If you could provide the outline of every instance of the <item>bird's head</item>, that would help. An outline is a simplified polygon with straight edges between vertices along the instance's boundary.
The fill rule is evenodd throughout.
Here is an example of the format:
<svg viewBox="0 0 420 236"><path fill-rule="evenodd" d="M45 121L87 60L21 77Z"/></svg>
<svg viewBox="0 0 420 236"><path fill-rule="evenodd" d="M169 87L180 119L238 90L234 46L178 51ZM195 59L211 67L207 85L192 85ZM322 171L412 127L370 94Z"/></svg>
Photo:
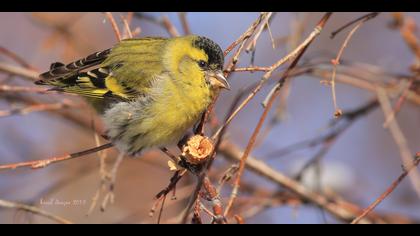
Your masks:
<svg viewBox="0 0 420 236"><path fill-rule="evenodd" d="M205 37L193 35L181 37L174 40L170 49L172 53L171 57L174 64L175 69L190 79L204 79L205 83L214 89L221 88L230 89L229 84L223 74L224 55L220 46L213 41Z"/></svg>

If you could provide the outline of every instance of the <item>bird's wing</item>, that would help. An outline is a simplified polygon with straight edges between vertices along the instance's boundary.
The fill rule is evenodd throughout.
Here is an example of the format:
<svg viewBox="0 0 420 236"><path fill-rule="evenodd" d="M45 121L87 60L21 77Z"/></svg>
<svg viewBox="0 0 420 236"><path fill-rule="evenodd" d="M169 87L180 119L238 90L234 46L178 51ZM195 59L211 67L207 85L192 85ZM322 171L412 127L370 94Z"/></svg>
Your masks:
<svg viewBox="0 0 420 236"><path fill-rule="evenodd" d="M35 84L55 86L51 89L95 98L115 98L124 100L131 99L143 94L147 94L148 90L152 85L152 80L165 71L162 60L162 52L166 39L160 38L143 38L141 39L135 39L123 40L111 49L92 54L85 58L78 60L67 65L57 62L52 64L50 70L40 75L41 80L37 81Z"/></svg>
<svg viewBox="0 0 420 236"><path fill-rule="evenodd" d="M50 80L60 78L70 77L78 73L82 70L95 66L103 62L111 52L111 48L106 50L94 53L86 57L68 64L66 65L60 62L51 63L50 70L40 75L40 79Z"/></svg>

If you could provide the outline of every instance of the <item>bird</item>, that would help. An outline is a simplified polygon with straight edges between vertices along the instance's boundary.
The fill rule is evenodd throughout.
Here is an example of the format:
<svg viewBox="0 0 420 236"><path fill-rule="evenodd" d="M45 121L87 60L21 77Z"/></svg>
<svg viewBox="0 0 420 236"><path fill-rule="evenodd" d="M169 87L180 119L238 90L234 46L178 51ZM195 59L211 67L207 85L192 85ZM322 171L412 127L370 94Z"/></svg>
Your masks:
<svg viewBox="0 0 420 236"><path fill-rule="evenodd" d="M133 156L141 154L143 150L151 148L162 148L180 141L189 129L194 126L221 89L231 89L223 73L224 57L223 52L219 45L207 37L195 35L188 35L174 38L152 37L125 39L119 42L109 49L90 54L86 57L67 64L56 62L51 64L50 70L41 74L35 84L50 86L50 90L80 95L85 97L96 109L103 119L105 127L105 135L121 152Z"/></svg>

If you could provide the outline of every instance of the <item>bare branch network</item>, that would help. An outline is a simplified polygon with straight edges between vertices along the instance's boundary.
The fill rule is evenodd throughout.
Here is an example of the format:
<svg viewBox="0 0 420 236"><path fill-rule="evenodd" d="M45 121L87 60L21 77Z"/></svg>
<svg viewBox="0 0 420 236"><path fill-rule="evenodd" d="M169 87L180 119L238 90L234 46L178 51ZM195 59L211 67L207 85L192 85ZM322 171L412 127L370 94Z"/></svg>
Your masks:
<svg viewBox="0 0 420 236"><path fill-rule="evenodd" d="M392 22L392 27L400 32L402 39L411 51L415 61L406 75L395 74L369 64L344 60L346 51L351 49L353 35L361 34L360 29L368 26L370 21L376 20L379 13L371 13L358 17L332 32L326 32L325 28L339 13L324 13L315 25L296 16L298 23L287 37L280 39L274 37L273 19L280 13L262 12L241 35L223 51L227 62L224 69L225 77L230 79L234 73L245 80L247 74L262 72L259 82L246 82L248 86L238 91L224 118L219 118L214 108L221 101L216 97L195 127L193 134L187 136L178 144L179 150L164 148L156 155L169 157L167 172L174 172L167 186L157 193L149 213L159 223L243 223L268 209L280 206L293 207L304 205L315 206L342 223L418 223L418 220L403 215L373 211L377 206L396 190L407 175L413 189L420 198L420 176L417 167L420 161L420 153L409 149L407 136L402 131L397 118L402 107L409 104L417 109L420 105L419 75L420 71L420 44L416 32L417 26L414 20L402 13L385 14ZM32 82L38 78L39 71L21 56L4 47L0 47L0 55L8 60L0 61L0 72L7 78L0 80L0 97L11 107L0 111L0 118L22 116L37 112L46 112L92 132L97 146L76 152L42 159L0 164L0 174L24 168L39 169L76 159L82 166L85 158L98 158L100 182L98 189L93 197L87 215L93 214L98 204L101 211L106 211L109 205L116 202L114 190L118 182L116 176L125 155L119 154L111 167L107 167L111 157L112 143L103 140L103 131L101 125L95 125L100 118L94 114L86 102L75 96L48 91L43 88L33 86ZM313 167L319 167L320 163L337 141L356 121L364 118L378 107L382 109L384 119L383 128L389 130L399 152L402 172L377 199L365 199L370 205L356 204L340 194L310 188L302 182L302 176ZM289 85L297 78L302 76L319 80L321 86L331 86L331 97L333 112L325 132L318 136L291 145L258 158L251 153L265 141L267 132L280 123L278 118L287 109L286 103L293 94ZM171 37L194 33L186 13L178 13L181 32L166 14L160 17L144 13L115 13L105 12L102 17L113 31L117 41L144 35L140 27L133 27L133 19L151 24L164 30ZM258 115L258 122L249 128L252 136L246 138L246 144L243 149L229 132L230 125L239 116L246 116L246 110L259 94L264 96L262 113ZM308 161L295 177L288 175L268 164L268 159L279 158L312 147L319 147L319 151ZM306 52L321 35L331 33L331 40L338 40L337 34L348 32L335 57L328 59L305 57ZM336 84L345 84L371 93L371 99L359 107L352 110L342 110L337 100L340 95L336 90ZM255 53L264 34L268 34L273 50L281 45L289 46L289 53L280 56L269 65L258 66L255 60ZM0 208L22 210L59 223L72 223L67 217L56 215L38 206L0 198ZM181 181L192 176L194 181L186 200L175 218L164 218L168 194L172 201L177 201L177 187ZM278 187L276 191L254 183L243 175L247 172L253 173ZM50 27L59 35L69 33L62 31L63 26L50 23ZM251 55L251 62L246 66L238 66L246 63L244 53ZM80 116L80 111L94 115L89 117ZM11 77L19 78L21 83L14 83ZM309 34L301 28L311 28ZM16 102L22 105L16 107L11 106Z"/></svg>

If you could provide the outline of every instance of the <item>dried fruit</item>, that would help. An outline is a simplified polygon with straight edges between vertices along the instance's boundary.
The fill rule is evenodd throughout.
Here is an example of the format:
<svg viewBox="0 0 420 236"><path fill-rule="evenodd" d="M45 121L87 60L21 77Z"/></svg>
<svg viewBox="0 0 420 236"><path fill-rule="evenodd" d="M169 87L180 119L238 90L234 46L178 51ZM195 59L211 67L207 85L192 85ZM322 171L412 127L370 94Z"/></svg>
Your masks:
<svg viewBox="0 0 420 236"><path fill-rule="evenodd" d="M214 147L214 146L211 140L207 137L199 135L194 135L196 136L191 137L184 146L182 150L182 156L186 158L184 159L191 164L199 164L207 160L207 159L212 152Z"/></svg>

